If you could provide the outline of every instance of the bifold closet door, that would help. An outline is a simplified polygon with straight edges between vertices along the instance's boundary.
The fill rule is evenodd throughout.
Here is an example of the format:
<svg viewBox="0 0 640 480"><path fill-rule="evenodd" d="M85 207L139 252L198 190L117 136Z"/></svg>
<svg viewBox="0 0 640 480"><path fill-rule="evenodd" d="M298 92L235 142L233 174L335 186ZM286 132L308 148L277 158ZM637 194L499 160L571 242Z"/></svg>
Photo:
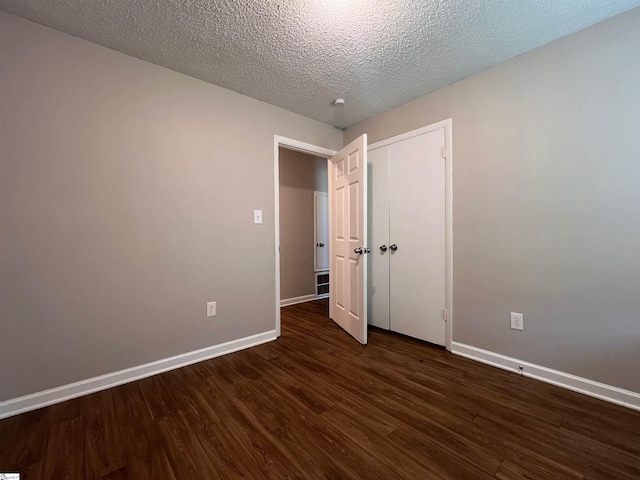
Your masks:
<svg viewBox="0 0 640 480"><path fill-rule="evenodd" d="M434 131L395 143L388 146L389 203L389 237L390 247L397 246L397 250L389 249L390 309L390 326L391 330L440 345L444 345L446 332L443 311L446 305L445 220L445 163L444 154L445 140L444 129Z"/></svg>
<svg viewBox="0 0 640 480"><path fill-rule="evenodd" d="M389 253L388 249L389 231L388 165L387 155L388 146L368 151L368 221L369 244L371 249L368 266L368 324L388 330L390 326L389 308Z"/></svg>

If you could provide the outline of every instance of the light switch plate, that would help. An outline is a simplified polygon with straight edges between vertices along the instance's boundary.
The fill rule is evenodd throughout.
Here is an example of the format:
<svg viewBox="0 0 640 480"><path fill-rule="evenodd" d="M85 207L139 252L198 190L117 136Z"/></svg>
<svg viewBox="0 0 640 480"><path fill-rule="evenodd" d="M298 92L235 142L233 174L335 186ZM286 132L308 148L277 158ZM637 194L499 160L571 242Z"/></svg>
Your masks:
<svg viewBox="0 0 640 480"><path fill-rule="evenodd" d="M254 210L254 224L261 224L264 222L262 221L263 217L262 210Z"/></svg>

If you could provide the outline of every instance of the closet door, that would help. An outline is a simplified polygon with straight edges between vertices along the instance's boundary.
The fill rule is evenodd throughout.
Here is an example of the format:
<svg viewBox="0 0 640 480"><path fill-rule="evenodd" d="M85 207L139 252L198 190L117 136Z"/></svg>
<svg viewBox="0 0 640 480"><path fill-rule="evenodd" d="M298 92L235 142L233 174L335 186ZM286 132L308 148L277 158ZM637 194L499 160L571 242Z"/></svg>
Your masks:
<svg viewBox="0 0 640 480"><path fill-rule="evenodd" d="M388 146L389 183L390 271L390 322L391 330L440 345L444 345L446 332L443 311L446 305L445 208L445 162L444 158L445 136L444 129L434 131L392 144Z"/></svg>
<svg viewBox="0 0 640 480"><path fill-rule="evenodd" d="M387 145L368 152L368 222L369 244L371 249L368 266L368 323L377 327L389 330L390 326L389 311L389 217Z"/></svg>

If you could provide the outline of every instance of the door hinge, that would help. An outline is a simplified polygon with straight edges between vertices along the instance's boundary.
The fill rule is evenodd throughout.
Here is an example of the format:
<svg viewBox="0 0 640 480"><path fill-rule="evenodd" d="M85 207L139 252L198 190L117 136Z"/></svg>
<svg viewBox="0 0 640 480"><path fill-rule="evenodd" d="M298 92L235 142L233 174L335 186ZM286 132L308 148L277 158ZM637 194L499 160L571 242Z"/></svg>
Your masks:
<svg viewBox="0 0 640 480"><path fill-rule="evenodd" d="M446 156L447 151L446 153L446 146L442 148L442 158L444 159L448 158Z"/></svg>
<svg viewBox="0 0 640 480"><path fill-rule="evenodd" d="M448 317L447 310L445 309L442 310L443 319L446 323L448 321Z"/></svg>

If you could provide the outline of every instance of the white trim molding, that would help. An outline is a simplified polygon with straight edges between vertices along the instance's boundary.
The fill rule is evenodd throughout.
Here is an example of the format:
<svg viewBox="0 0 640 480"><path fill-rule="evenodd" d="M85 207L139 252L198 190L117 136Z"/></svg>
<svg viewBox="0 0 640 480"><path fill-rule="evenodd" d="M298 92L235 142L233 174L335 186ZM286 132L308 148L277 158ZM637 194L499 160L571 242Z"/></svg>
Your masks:
<svg viewBox="0 0 640 480"><path fill-rule="evenodd" d="M280 302L280 306L283 307L297 304L311 301L319 299L315 294L310 294L308 295L300 296L287 299L282 299Z"/></svg>
<svg viewBox="0 0 640 480"><path fill-rule="evenodd" d="M615 404L635 410L640 411L640 393L633 392L584 378L499 354L457 342L452 342L452 353L464 357L505 370L522 374L522 375ZM521 372L520 366L524 367Z"/></svg>
<svg viewBox="0 0 640 480"><path fill-rule="evenodd" d="M9 400L0 402L0 419L37 409L85 395L162 373L171 370L262 344L276 339L276 332L273 330L194 351L111 373Z"/></svg>
<svg viewBox="0 0 640 480"><path fill-rule="evenodd" d="M438 122L391 137L368 145L368 150L370 151L418 136L442 129L452 128L452 119L450 118Z"/></svg>

